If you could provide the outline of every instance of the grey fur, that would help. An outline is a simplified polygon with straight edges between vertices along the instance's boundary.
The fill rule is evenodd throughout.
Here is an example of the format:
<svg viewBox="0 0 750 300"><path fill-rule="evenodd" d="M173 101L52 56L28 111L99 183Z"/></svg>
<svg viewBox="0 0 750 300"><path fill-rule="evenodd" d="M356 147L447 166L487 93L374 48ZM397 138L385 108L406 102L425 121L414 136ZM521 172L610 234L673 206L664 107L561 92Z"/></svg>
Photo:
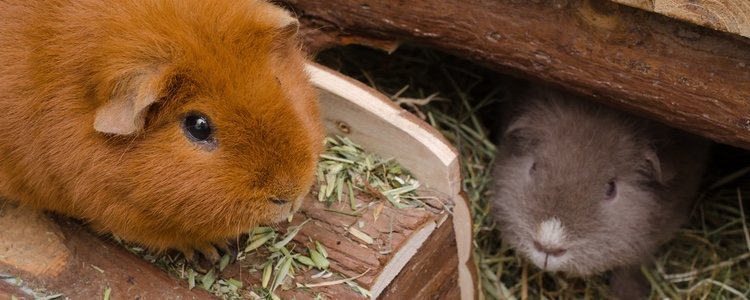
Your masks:
<svg viewBox="0 0 750 300"><path fill-rule="evenodd" d="M494 168L493 212L504 239L527 258L533 250L533 236L539 223L548 218L557 217L566 229L569 237L566 247L568 260L558 270L574 275L585 276L617 268L632 268L648 261L657 248L669 239L689 214L707 158L709 143L705 140L653 122L631 116L601 105L550 90L536 90L515 101L516 111L503 131ZM616 199L606 200L605 193L608 181L615 177L617 193ZM535 161L535 171L530 170Z"/></svg>

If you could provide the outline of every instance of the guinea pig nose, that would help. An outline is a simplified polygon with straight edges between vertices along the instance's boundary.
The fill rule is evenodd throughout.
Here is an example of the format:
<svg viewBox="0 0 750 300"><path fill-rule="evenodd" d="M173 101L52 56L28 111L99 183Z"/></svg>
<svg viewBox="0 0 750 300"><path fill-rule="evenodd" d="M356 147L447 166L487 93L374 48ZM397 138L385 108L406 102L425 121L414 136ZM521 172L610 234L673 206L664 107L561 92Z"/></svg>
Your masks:
<svg viewBox="0 0 750 300"><path fill-rule="evenodd" d="M538 251L551 256L554 257L558 257L563 255L567 250L563 248L557 247L551 247L544 245L539 242L535 240L536 241L533 241L534 248Z"/></svg>
<svg viewBox="0 0 750 300"><path fill-rule="evenodd" d="M269 200L275 204L279 205L283 205L289 202L291 202L290 201L284 198L272 197Z"/></svg>

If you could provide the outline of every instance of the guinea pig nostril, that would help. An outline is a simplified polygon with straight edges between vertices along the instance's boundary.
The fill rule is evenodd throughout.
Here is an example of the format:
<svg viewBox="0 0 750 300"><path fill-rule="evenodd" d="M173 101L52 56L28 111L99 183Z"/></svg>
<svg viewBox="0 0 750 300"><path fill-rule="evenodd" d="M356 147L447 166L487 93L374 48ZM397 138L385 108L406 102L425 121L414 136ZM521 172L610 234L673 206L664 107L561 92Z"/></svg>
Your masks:
<svg viewBox="0 0 750 300"><path fill-rule="evenodd" d="M537 241L535 240L534 239L533 244L534 248L538 251L551 256L556 257L561 256L566 253L567 250L563 248L557 247L550 247L543 245Z"/></svg>
<svg viewBox="0 0 750 300"><path fill-rule="evenodd" d="M567 250L562 248L552 248L554 249L549 249L546 253L554 257L557 257L561 256L566 253Z"/></svg>
<svg viewBox="0 0 750 300"><path fill-rule="evenodd" d="M533 243L535 249L540 252L545 252L544 248L538 241L534 240Z"/></svg>
<svg viewBox="0 0 750 300"><path fill-rule="evenodd" d="M279 205L283 205L290 202L289 200L283 198L271 197L270 200L275 204Z"/></svg>

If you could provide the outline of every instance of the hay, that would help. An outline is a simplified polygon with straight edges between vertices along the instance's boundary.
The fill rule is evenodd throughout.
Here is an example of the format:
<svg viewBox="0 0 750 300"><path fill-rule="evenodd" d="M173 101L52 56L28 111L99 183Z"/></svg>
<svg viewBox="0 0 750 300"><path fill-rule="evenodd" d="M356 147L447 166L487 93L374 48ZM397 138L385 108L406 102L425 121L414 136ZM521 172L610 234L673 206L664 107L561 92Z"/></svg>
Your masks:
<svg viewBox="0 0 750 300"><path fill-rule="evenodd" d="M583 279L567 278L563 275L542 272L519 257L503 243L489 215L487 187L490 180L489 170L495 150L488 129L500 113L492 107L498 102L507 100L508 92L517 81L483 69L463 60L427 50L405 47L390 56L378 51L357 47L347 47L324 52L319 57L320 62L376 88L441 131L460 150L464 180L463 185L471 203L474 221L475 260L480 276L481 299L600 299L607 296L607 274ZM688 224L659 252L653 267L643 268L652 285L652 299L747 299L750 295L750 236L748 232L747 201L743 200L741 186L747 186L736 182L749 170L742 170L739 174L730 172L706 181L714 183L704 194L700 205L694 212Z"/></svg>
<svg viewBox="0 0 750 300"><path fill-rule="evenodd" d="M423 207L424 203L417 198L416 190L420 187L420 183L392 159L384 159L367 152L361 147L345 137L327 137L325 141L326 149L322 155L318 165L317 180L319 186L318 195L318 201L324 202L329 206L334 202L342 202L345 196L350 205L351 212L341 211L336 212L347 214L359 214L361 209L355 201L355 193L360 192L370 193L376 198L383 198L396 208L410 208Z"/></svg>

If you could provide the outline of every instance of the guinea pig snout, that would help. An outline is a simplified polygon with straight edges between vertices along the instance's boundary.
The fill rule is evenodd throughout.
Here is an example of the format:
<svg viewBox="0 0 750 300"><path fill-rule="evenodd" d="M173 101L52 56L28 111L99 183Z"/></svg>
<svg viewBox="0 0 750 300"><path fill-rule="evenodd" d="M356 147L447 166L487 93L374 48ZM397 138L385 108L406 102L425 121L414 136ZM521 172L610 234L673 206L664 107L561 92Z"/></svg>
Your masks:
<svg viewBox="0 0 750 300"><path fill-rule="evenodd" d="M554 217L542 221L537 227L537 229L532 238L532 246L529 255L532 261L541 268L549 270L557 270L561 268L565 261L565 255L568 251L566 245L568 239L565 228L562 223L558 218Z"/></svg>

